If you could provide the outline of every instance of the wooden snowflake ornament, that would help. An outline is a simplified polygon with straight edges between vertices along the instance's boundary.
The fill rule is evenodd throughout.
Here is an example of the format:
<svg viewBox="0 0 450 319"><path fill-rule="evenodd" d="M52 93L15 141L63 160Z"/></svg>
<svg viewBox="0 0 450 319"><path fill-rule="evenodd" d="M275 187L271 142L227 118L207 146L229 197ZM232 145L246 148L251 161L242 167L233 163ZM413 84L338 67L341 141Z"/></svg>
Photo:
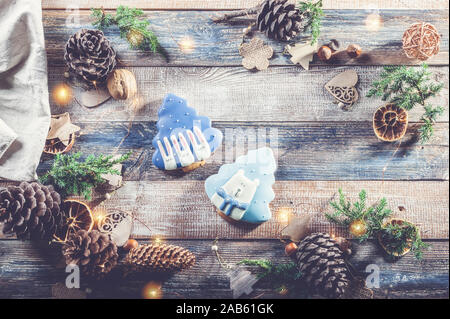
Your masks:
<svg viewBox="0 0 450 319"><path fill-rule="evenodd" d="M242 43L239 49L240 55L243 56L242 65L247 69L251 70L255 68L258 70L264 70L268 68L269 64L269 60L273 55L273 49L269 46L264 44L262 40L258 38L253 38L250 43Z"/></svg>

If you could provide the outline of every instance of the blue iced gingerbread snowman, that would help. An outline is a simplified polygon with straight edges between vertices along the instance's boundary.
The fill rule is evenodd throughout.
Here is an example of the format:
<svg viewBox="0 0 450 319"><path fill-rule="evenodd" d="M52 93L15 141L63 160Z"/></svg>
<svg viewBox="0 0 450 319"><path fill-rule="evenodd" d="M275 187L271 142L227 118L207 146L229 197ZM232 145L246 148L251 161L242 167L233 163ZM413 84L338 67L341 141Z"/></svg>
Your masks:
<svg viewBox="0 0 450 319"><path fill-rule="evenodd" d="M222 165L218 173L209 177L205 182L205 189L208 196L221 215L226 218L235 221L241 221L251 223L261 223L271 219L271 212L269 204L275 197L272 187L275 181L276 162L272 150L267 147L249 151L247 155L242 156L236 159L235 163Z"/></svg>
<svg viewBox="0 0 450 319"><path fill-rule="evenodd" d="M165 170L172 170L181 169L187 172L205 164L205 162L222 143L223 136L220 130L211 127L211 120L205 116L199 116L195 109L188 106L186 100L173 94L167 94L158 112L158 119L157 126L158 132L152 141L152 145L156 150L152 159L153 164L160 169Z"/></svg>

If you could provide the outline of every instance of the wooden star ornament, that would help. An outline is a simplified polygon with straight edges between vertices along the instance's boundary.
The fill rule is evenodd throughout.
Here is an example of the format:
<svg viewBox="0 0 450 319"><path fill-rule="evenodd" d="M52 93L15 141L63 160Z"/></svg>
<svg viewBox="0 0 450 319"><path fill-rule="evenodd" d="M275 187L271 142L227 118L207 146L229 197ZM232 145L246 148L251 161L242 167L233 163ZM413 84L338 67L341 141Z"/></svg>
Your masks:
<svg viewBox="0 0 450 319"><path fill-rule="evenodd" d="M268 68L269 64L269 60L273 55L273 49L269 46L264 44L263 40L258 38L254 38L248 43L242 43L239 49L240 55L243 56L242 64L245 68L250 70L255 68L258 70L264 70Z"/></svg>
<svg viewBox="0 0 450 319"><path fill-rule="evenodd" d="M75 141L75 133L80 131L80 127L77 126L71 123L69 112L57 115L52 115L51 120L49 132L45 142L44 152L50 154L58 154L68 152L72 147Z"/></svg>
<svg viewBox="0 0 450 319"><path fill-rule="evenodd" d="M48 134L47 139L53 139L58 138L63 144L67 146L70 141L70 135L80 130L81 128L71 123L70 117L69 113L64 113L60 115L53 115L51 119L50 129Z"/></svg>

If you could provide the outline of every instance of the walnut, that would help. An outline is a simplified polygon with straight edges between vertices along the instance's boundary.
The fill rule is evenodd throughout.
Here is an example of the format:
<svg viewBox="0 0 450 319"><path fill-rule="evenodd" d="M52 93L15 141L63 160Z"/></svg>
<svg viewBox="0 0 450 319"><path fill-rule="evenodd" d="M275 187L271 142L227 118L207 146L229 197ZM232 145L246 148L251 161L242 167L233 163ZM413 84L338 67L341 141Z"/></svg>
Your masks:
<svg viewBox="0 0 450 319"><path fill-rule="evenodd" d="M122 100L126 100L132 98L136 95L137 91L137 86L136 79L134 75L131 71L124 69L116 69L108 76L107 85L108 90L111 95L114 99Z"/></svg>

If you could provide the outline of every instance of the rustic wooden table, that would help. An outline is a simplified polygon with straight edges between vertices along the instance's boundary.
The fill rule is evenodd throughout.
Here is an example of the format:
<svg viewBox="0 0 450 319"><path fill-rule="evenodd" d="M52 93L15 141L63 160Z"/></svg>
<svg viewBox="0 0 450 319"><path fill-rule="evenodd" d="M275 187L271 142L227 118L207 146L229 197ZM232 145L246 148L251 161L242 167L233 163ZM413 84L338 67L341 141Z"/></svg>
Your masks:
<svg viewBox="0 0 450 319"><path fill-rule="evenodd" d="M288 57L282 54L284 45L263 39L273 46L275 54L267 71L251 73L242 67L238 49L243 29L248 23L228 25L212 23L210 17L227 11L254 6L260 0L200 1L130 0L122 4L144 8L161 43L172 59L169 64L159 56L130 50L116 30L106 31L123 64L136 74L146 108L135 117L130 133L121 146L120 152L133 151L132 157L125 165L125 185L105 205L133 212L152 229L152 234L140 222L134 225L133 236L145 242L155 236L190 249L197 255L197 264L192 269L164 278L163 288L164 298L221 298L232 297L226 270L220 267L210 248L214 237L221 237L220 250L226 262L233 263L245 258L266 258L287 262L282 245L277 238L283 223L276 214L281 207L290 207L295 214L313 214L313 229L346 234L340 229L333 229L321 215L339 187L352 196L366 188L371 202L385 196L393 210L402 205L407 210L396 215L420 224L424 239L433 245L420 262L409 254L394 263L387 261L374 241L356 246L351 261L362 278L368 264L380 266L380 288L373 290L377 298L449 298L449 185L448 84L437 101L447 109L436 126L435 137L425 146L404 141L393 157L398 144L382 143L373 134L371 121L373 112L382 103L378 99L365 97L371 83L380 73L384 65L417 63L406 58L401 49L401 38L404 30L412 23L423 20L434 24L442 34L441 53L428 61L436 78L448 83L448 36L449 13L447 0L404 1L400 0L323 0L325 12L320 43L336 37L344 45L359 43L367 54L364 58L342 61L333 65L325 65L315 59L309 72L291 64ZM258 141L244 136L266 136L278 151L278 169L274 188L277 198L271 203L274 218L258 227L242 227L231 225L217 215L204 191L204 179L215 173L229 155L219 151L207 166L187 174L167 174L155 168L150 161L153 151L151 141L156 132L157 111L165 94L170 92L182 96L202 114L211 117L215 126L223 131L227 142L245 143L251 150ZM52 298L52 286L63 281L66 273L54 254L18 240L0 239L0 298ZM64 78L63 50L65 41L80 28L91 28L89 7L112 9L123 3L119 0L71 1L80 6L79 14L66 9L67 0L43 0L43 17L48 58L50 90ZM90 111L74 103L63 109L52 104L52 114L70 112L73 122L82 127L82 136L78 138L73 151L112 154L127 132L129 117L122 103L111 101ZM338 73L348 69L355 69L359 76L360 100L351 111L340 111L324 88L324 84ZM122 280L118 274L116 279L91 285L91 297L139 297L143 286L150 278L140 277ZM365 20L370 13L380 13L384 23L377 32L366 31ZM263 284L257 284L250 297L281 297ZM184 54L176 43L189 36L196 46L192 52ZM39 174L49 168L52 158L42 157ZM411 126L421 118L420 110L410 112ZM410 128L406 141L411 140L414 129ZM279 138L271 140L271 134Z"/></svg>

